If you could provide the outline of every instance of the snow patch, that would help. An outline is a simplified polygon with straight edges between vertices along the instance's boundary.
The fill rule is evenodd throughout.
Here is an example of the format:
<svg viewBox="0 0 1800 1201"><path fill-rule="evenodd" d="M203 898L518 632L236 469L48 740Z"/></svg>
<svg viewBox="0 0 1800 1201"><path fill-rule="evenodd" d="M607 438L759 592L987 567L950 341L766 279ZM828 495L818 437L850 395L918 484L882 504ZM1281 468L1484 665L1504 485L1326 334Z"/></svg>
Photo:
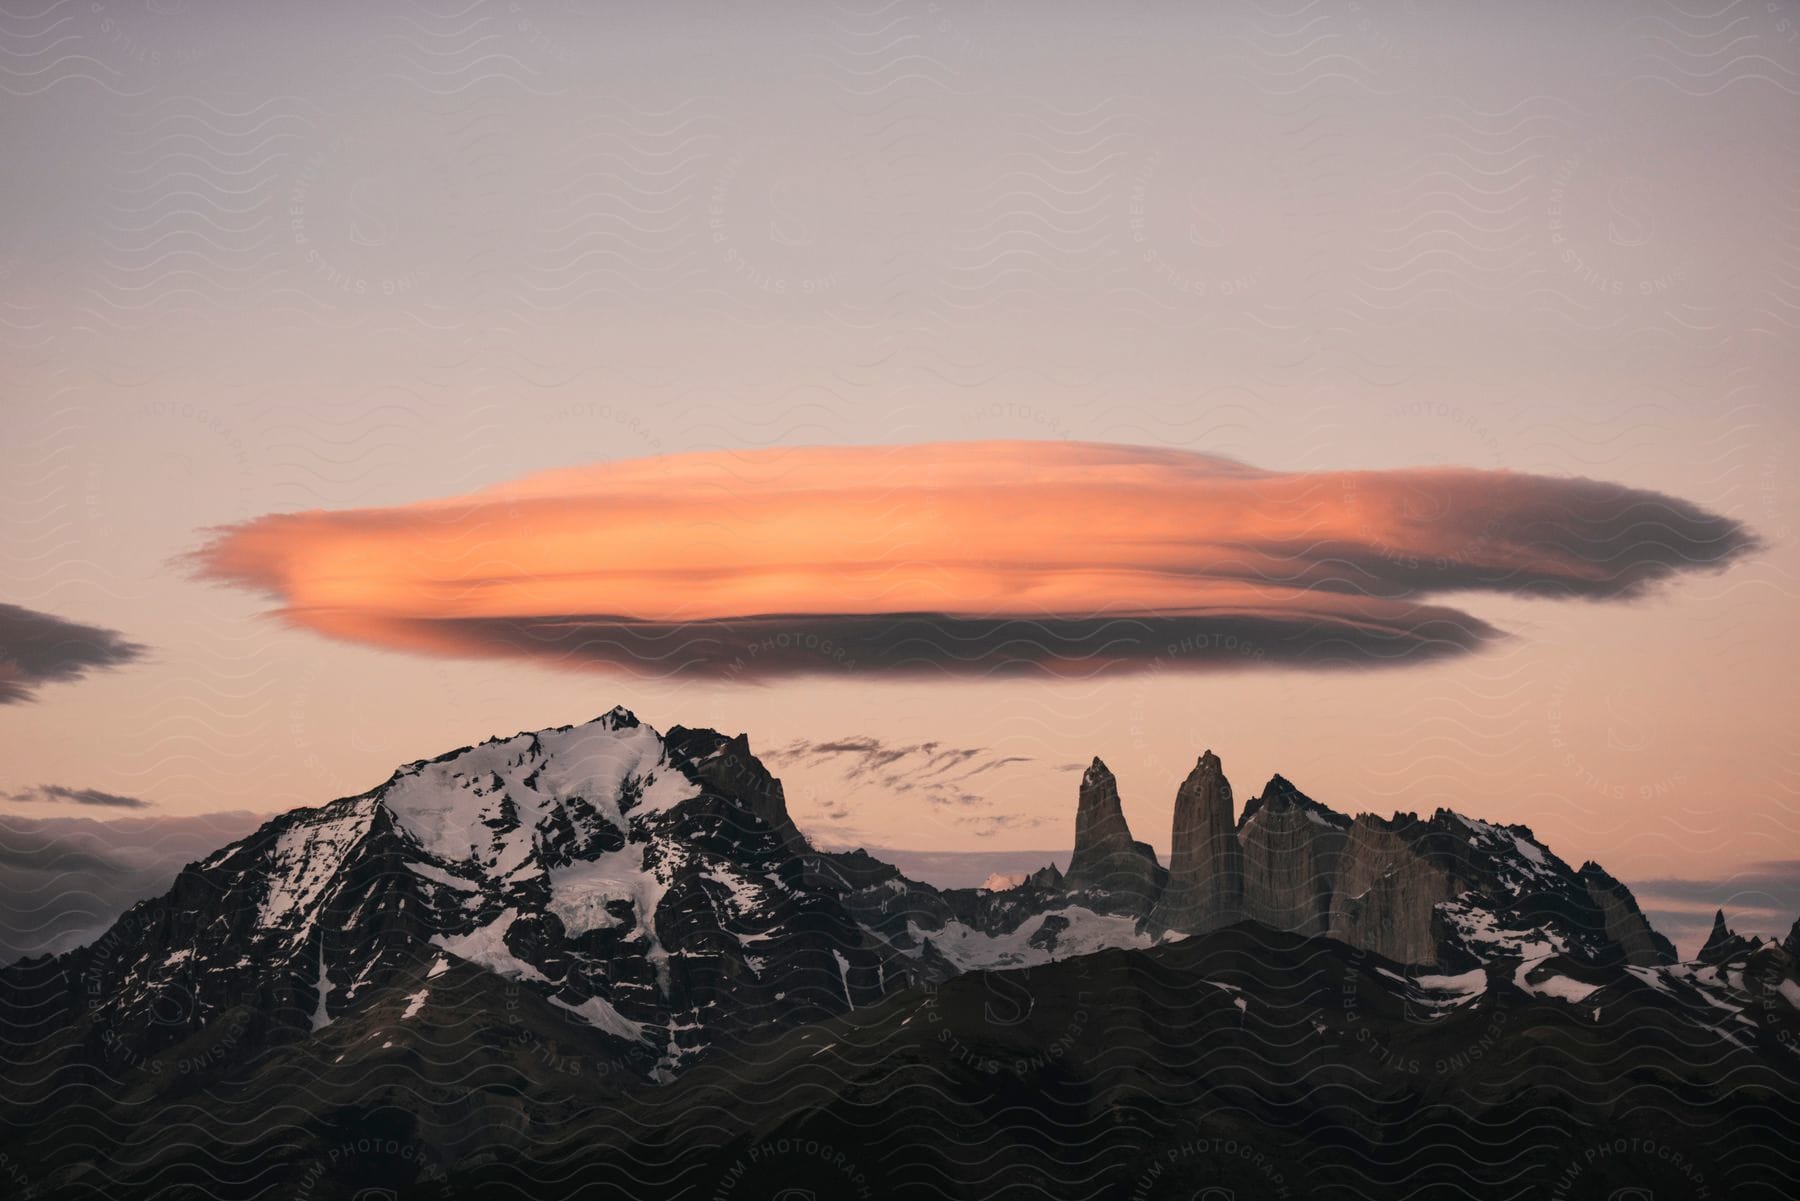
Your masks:
<svg viewBox="0 0 1800 1201"><path fill-rule="evenodd" d="M630 901L638 928L656 953L666 956L654 928L654 917L668 886L644 861L645 843L630 843L619 850L554 869L549 874L552 893L548 909L563 921L566 932L573 937L594 929L617 927L622 922L604 908L611 901Z"/></svg>
<svg viewBox="0 0 1800 1201"><path fill-rule="evenodd" d="M1523 989L1537 996L1550 997L1578 1005L1599 989L1600 985L1588 984L1567 977L1553 974L1535 982L1527 981L1525 977L1531 965L1522 965L1515 976L1515 982Z"/></svg>
<svg viewBox="0 0 1800 1201"><path fill-rule="evenodd" d="M700 789L668 761L661 736L650 726L615 728L606 717L585 725L485 742L440 761L416 763L402 770L381 792L381 800L402 828L432 857L448 864L477 864L485 875L504 878L537 870L535 856L546 830L567 824L592 832L596 819L622 833L629 828L624 800L628 784L636 795L628 815L660 812L699 794Z"/></svg>
<svg viewBox="0 0 1800 1201"><path fill-rule="evenodd" d="M669 886L658 872L644 863L645 843L630 843L619 850L554 869L549 874L552 892L548 909L563 921L567 933L573 936L591 930L618 926L621 922L604 908L609 901L626 900L632 904L637 929L647 944L646 955L657 972L659 986L665 997L669 992L668 955L655 929L655 914Z"/></svg>
<svg viewBox="0 0 1800 1201"><path fill-rule="evenodd" d="M739 917L756 909L762 901L762 890L755 884L740 877L723 864L717 864L704 873L704 877L725 887L731 894L731 915Z"/></svg>
<svg viewBox="0 0 1800 1201"><path fill-rule="evenodd" d="M598 997L591 997L577 1005L572 1005L557 998L551 998L552 1004L580 1016L597 1028L616 1037L638 1042L644 1038L645 1024L626 1019L610 1002Z"/></svg>
<svg viewBox="0 0 1800 1201"><path fill-rule="evenodd" d="M854 1010L855 1006L848 978L849 963L845 956L838 950L834 948L832 952L838 966L841 981L846 1001L850 1009Z"/></svg>
<svg viewBox="0 0 1800 1201"><path fill-rule="evenodd" d="M423 878L458 891L467 892L479 891L479 884L454 875L432 864L411 861L407 865L410 870Z"/></svg>
<svg viewBox="0 0 1800 1201"><path fill-rule="evenodd" d="M1031 917L1010 932L994 935L984 933L959 922L948 922L941 930L925 931L909 920L908 932L916 943L928 939L960 971L1030 966L1113 948L1141 948L1153 945L1153 939L1137 930L1136 920L1128 916L1097 913L1083 906L1070 906ZM1055 954L1029 943L1049 916L1064 917L1070 924L1057 935Z"/></svg>
<svg viewBox="0 0 1800 1201"><path fill-rule="evenodd" d="M1457 975L1429 975L1417 977L1413 983L1429 991L1455 993L1461 995L1471 995L1485 991L1488 982L1485 969L1477 968Z"/></svg>
<svg viewBox="0 0 1800 1201"><path fill-rule="evenodd" d="M310 931L322 896L336 878L349 852L367 833L373 820L374 804L366 800L351 805L341 802L309 814L283 830L266 854L266 876L269 888L258 909L257 926L267 929L298 921L298 942Z"/></svg>
<svg viewBox="0 0 1800 1201"><path fill-rule="evenodd" d="M507 910L490 923L465 934L452 936L438 935L431 942L452 954L485 967L504 977L548 983L547 979L535 967L516 958L506 946L505 935L519 915L515 910Z"/></svg>
<svg viewBox="0 0 1800 1201"><path fill-rule="evenodd" d="M327 1000L331 986L326 967L322 939L318 960L319 968L316 982L317 1000L315 1011L311 1016L311 1029L315 1032L330 1024L331 1018L328 1013Z"/></svg>

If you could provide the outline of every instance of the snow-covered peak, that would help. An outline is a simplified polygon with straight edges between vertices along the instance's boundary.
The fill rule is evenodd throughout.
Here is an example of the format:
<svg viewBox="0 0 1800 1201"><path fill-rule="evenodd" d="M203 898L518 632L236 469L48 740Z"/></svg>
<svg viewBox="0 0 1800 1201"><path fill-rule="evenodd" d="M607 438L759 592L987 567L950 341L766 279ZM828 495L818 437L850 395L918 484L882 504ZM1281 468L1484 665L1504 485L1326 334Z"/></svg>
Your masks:
<svg viewBox="0 0 1800 1201"><path fill-rule="evenodd" d="M661 734L620 708L583 725L517 734L407 766L379 791L379 798L401 828L432 856L447 863L473 862L487 871L517 869L546 825L570 822L574 808L589 822L596 815L622 834L627 831L627 813L656 813L700 793L697 786L670 763Z"/></svg>
<svg viewBox="0 0 1800 1201"><path fill-rule="evenodd" d="M1502 826L1471 818L1450 810L1439 809L1438 821L1453 820L1468 830L1468 845L1491 858L1496 875L1513 894L1542 887L1573 876L1570 869L1547 848L1537 841L1531 831L1523 826Z"/></svg>

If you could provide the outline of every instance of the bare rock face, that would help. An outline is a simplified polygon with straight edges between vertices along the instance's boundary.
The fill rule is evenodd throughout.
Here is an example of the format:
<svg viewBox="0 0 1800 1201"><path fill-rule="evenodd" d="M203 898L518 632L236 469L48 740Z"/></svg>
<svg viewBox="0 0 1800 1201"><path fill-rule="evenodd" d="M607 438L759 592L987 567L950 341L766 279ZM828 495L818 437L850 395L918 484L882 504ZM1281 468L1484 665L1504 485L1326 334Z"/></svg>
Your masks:
<svg viewBox="0 0 1800 1201"><path fill-rule="evenodd" d="M1331 904L1338 873L1338 863L1352 821L1312 800L1278 774L1269 781L1261 796L1248 801L1237 831L1243 858L1245 916L1273 927L1309 936L1326 934L1330 929Z"/></svg>
<svg viewBox="0 0 1800 1201"><path fill-rule="evenodd" d="M1353 820L1337 863L1336 887L1331 901L1328 935L1403 963L1431 963L1437 960L1437 940L1433 922L1435 906L1452 898L1457 890L1449 875L1420 855L1396 824L1418 822L1412 815L1400 815L1393 824L1365 814Z"/></svg>
<svg viewBox="0 0 1800 1201"><path fill-rule="evenodd" d="M1628 889L1592 861L1583 864L1578 875L1603 917L1605 937L1618 946L1625 962L1633 966L1648 967L1676 962L1676 954L1670 942L1651 928Z"/></svg>
<svg viewBox="0 0 1800 1201"><path fill-rule="evenodd" d="M692 730L676 724L664 738L673 753L682 757L693 774L706 784L744 798L758 818L775 830L790 853L803 856L812 849L792 820L787 810L782 783L752 754L747 734L740 733L734 738L722 739L711 730Z"/></svg>
<svg viewBox="0 0 1800 1201"><path fill-rule="evenodd" d="M1233 795L1219 758L1208 749L1178 790L1174 813L1168 882L1147 923L1154 930L1197 934L1241 921L1244 916L1244 861L1234 821Z"/></svg>
<svg viewBox="0 0 1800 1201"><path fill-rule="evenodd" d="M1111 906L1142 914L1147 913L1161 891L1167 876L1148 844L1133 840L1122 810L1115 777L1097 756L1083 775L1079 792L1074 850L1063 884L1071 891L1095 891L1106 896Z"/></svg>
<svg viewBox="0 0 1800 1201"><path fill-rule="evenodd" d="M1722 963L1745 956L1755 951L1762 944L1759 938L1741 936L1727 926L1722 910L1715 913L1715 922L1706 942L1698 953L1698 960L1703 963L1712 964Z"/></svg>

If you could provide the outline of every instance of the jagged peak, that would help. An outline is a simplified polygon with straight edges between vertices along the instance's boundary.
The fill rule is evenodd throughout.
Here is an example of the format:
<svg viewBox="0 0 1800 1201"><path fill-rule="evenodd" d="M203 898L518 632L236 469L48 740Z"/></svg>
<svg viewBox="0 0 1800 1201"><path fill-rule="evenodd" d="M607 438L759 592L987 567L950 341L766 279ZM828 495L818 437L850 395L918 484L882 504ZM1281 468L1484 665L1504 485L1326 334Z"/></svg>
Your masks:
<svg viewBox="0 0 1800 1201"><path fill-rule="evenodd" d="M545 736L569 733L573 730L595 726L614 731L647 727L628 709L621 705L579 726L568 724L490 736L477 743L461 746L432 757L410 761L397 768L388 783L401 776L415 774L429 765L448 763L486 747L521 745L526 753L543 752Z"/></svg>
<svg viewBox="0 0 1800 1201"><path fill-rule="evenodd" d="M634 713L623 705L616 705L610 710L587 724L605 723L607 727L613 730L638 727L641 723Z"/></svg>
<svg viewBox="0 0 1800 1201"><path fill-rule="evenodd" d="M1341 830L1346 830L1352 825L1352 818L1333 809L1307 795L1280 773L1274 773L1260 794L1247 801L1239 821L1240 829L1265 807L1273 811L1298 810L1310 815L1314 820Z"/></svg>
<svg viewBox="0 0 1800 1201"><path fill-rule="evenodd" d="M1745 937L1738 934L1727 924L1722 909L1716 911L1712 930L1698 954L1699 961L1713 964L1726 962L1754 952L1763 945L1763 940L1756 936Z"/></svg>
<svg viewBox="0 0 1800 1201"><path fill-rule="evenodd" d="M1721 907L1715 913L1715 918L1709 936L1699 952L1699 958L1703 961L1724 951L1737 936L1727 924Z"/></svg>
<svg viewBox="0 0 1800 1201"><path fill-rule="evenodd" d="M1104 781L1109 781L1115 778L1113 774L1100 757L1095 756L1083 775L1082 783L1084 787Z"/></svg>
<svg viewBox="0 0 1800 1201"><path fill-rule="evenodd" d="M1584 860L1577 871L1577 875L1584 879L1592 879L1603 885L1621 886L1621 882L1601 865L1596 860Z"/></svg>
<svg viewBox="0 0 1800 1201"><path fill-rule="evenodd" d="M1209 747L1197 759L1195 766L1186 778L1190 781L1211 776L1223 777L1222 760Z"/></svg>

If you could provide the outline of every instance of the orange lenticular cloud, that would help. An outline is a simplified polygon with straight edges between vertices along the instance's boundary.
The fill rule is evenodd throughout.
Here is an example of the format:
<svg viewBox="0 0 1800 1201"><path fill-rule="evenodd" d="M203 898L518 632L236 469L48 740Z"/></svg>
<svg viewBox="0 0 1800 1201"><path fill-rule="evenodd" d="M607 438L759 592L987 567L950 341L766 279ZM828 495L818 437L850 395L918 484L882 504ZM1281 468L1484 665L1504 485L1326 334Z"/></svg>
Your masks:
<svg viewBox="0 0 1800 1201"><path fill-rule="evenodd" d="M1679 571L1722 566L1756 545L1742 525L1667 495L1586 480L1460 469L1278 474L1191 452L1084 443L981 442L688 454L545 472L458 498L387 508L271 515L220 530L193 558L201 575L273 594L285 620L337 638L434 654L531 656L642 673L771 676L855 666L892 672L1085 674L1147 665L1176 644L1186 665L1238 666L1254 661L1369 667L1470 651L1498 634L1482 620L1420 599L1445 592L1482 590L1551 596L1628 597Z"/></svg>

